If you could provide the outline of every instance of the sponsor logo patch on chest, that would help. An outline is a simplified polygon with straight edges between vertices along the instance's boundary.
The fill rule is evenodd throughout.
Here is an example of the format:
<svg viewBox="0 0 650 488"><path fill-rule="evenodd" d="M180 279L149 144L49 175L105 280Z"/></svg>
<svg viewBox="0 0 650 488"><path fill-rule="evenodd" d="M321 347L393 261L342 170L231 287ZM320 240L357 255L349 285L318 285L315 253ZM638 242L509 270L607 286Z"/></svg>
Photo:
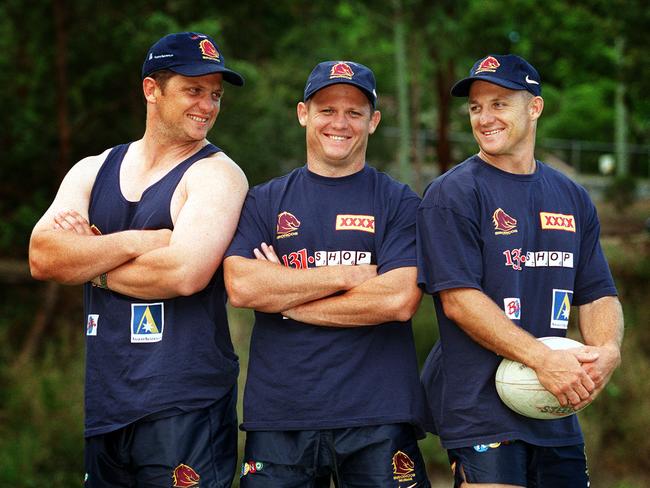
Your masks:
<svg viewBox="0 0 650 488"><path fill-rule="evenodd" d="M558 230L572 232L576 233L575 220L573 215L545 212L540 212L540 218L541 228L544 230Z"/></svg>
<svg viewBox="0 0 650 488"><path fill-rule="evenodd" d="M164 302L156 303L131 303L131 343L142 343L157 342L161 341L163 337L164 321Z"/></svg>
<svg viewBox="0 0 650 488"><path fill-rule="evenodd" d="M280 258L285 266L300 269L305 269L313 265L317 267L323 266L346 265L351 265L372 264L372 253L368 251L337 250L327 251L323 250L315 251L311 255L305 247L301 249L287 254L283 254Z"/></svg>
<svg viewBox="0 0 650 488"><path fill-rule="evenodd" d="M342 230L352 230L375 233L375 216L365 215L339 214L336 217L336 223L335 230L339 231Z"/></svg>
<svg viewBox="0 0 650 488"><path fill-rule="evenodd" d="M553 289L552 292L552 305L551 322L550 327L556 329L567 329L568 327L570 313L573 294L573 290Z"/></svg>

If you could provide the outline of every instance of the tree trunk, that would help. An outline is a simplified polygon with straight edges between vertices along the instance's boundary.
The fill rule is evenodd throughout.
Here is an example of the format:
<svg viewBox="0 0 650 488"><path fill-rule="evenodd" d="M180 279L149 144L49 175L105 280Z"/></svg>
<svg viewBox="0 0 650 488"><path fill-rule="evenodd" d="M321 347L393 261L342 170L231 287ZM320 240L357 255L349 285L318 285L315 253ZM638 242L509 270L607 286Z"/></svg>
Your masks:
<svg viewBox="0 0 650 488"><path fill-rule="evenodd" d="M451 104L451 99L450 88L454 79L454 62L450 59L440 61L437 67L436 74L436 86L438 98L438 116L437 139L436 151L439 168L441 174L447 171L453 163L451 152L451 145L449 139L449 135Z"/></svg>
<svg viewBox="0 0 650 488"><path fill-rule="evenodd" d="M52 183L56 187L68 171L71 151L71 133L69 121L67 67L67 35L65 17L65 0L53 0L53 17L55 33L54 67L59 151L55 171L57 178ZM25 342L14 364L19 367L31 358L38 346L52 316L58 298L60 286L58 283L50 282L46 286L41 307L37 312Z"/></svg>
<svg viewBox="0 0 650 488"><path fill-rule="evenodd" d="M615 130L616 172L618 177L626 177L629 172L629 164L627 146L627 135L628 131L627 114L627 108L625 104L625 94L626 88L621 74L622 68L621 64L625 54L624 52L625 44L623 37L618 37L615 42L615 46L617 57L619 61L619 74L615 94Z"/></svg>
<svg viewBox="0 0 650 488"><path fill-rule="evenodd" d="M50 321L51 317L53 317L60 290L60 284L53 282L48 282L44 290L42 304L36 314L32 325L25 341L13 365L15 369L19 369L32 358Z"/></svg>
<svg viewBox="0 0 650 488"><path fill-rule="evenodd" d="M421 85L419 76L421 65L420 47L422 43L419 35L414 34L411 38L410 46L411 62L410 93L411 93L410 114L410 124L412 135L410 146L410 159L412 163L413 173L413 190L421 196L424 186L423 178L424 141L421 132Z"/></svg>
<svg viewBox="0 0 650 488"><path fill-rule="evenodd" d="M412 185L412 178L409 158L410 152L409 147L411 139L411 133L409 115L409 100L408 85L409 81L407 68L406 29L401 0L393 0L395 11L394 34L395 58L395 67L397 90L399 139L398 148L398 159L400 176L401 182Z"/></svg>
<svg viewBox="0 0 650 488"><path fill-rule="evenodd" d="M66 7L65 0L53 0L53 15L55 31L55 78L57 121L57 125L59 136L59 151L56 166L57 181L54 182L57 186L67 172L70 165L71 143L71 132L69 120L68 94L67 65L67 30L65 14Z"/></svg>

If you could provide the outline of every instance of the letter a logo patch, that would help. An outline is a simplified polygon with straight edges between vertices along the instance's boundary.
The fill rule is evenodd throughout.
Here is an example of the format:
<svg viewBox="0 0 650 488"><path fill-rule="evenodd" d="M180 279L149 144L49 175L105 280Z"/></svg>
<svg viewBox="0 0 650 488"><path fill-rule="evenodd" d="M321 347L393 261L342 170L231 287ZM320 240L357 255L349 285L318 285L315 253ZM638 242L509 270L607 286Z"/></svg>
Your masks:
<svg viewBox="0 0 650 488"><path fill-rule="evenodd" d="M550 327L557 329L567 329L568 325L573 292L570 290L553 289L552 314Z"/></svg>
<svg viewBox="0 0 650 488"><path fill-rule="evenodd" d="M158 342L162 340L164 324L164 303L161 302L157 303L131 303L131 343L154 342Z"/></svg>

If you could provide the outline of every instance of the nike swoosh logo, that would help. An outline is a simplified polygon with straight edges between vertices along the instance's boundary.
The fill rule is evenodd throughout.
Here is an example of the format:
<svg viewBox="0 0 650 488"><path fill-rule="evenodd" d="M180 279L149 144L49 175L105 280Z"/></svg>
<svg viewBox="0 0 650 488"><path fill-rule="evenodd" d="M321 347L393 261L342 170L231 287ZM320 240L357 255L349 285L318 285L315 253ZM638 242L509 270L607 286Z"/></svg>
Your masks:
<svg viewBox="0 0 650 488"><path fill-rule="evenodd" d="M525 80L525 81L530 84L534 84L539 85L539 82L536 81L532 79L531 80L527 74Z"/></svg>
<svg viewBox="0 0 650 488"><path fill-rule="evenodd" d="M417 484L417 482L407 487L404 488L412 488L416 486Z"/></svg>

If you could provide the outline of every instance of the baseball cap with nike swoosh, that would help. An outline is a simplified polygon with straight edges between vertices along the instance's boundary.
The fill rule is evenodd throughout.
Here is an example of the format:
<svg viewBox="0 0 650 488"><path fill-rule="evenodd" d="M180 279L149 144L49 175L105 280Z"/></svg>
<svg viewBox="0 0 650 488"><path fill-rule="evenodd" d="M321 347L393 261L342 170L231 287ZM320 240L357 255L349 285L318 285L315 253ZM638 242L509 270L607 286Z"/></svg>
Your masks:
<svg viewBox="0 0 650 488"><path fill-rule="evenodd" d="M541 96L541 79L536 69L522 57L511 54L505 55L489 55L476 61L470 71L470 76L459 81L452 87L451 92L452 96L463 97L468 96L471 84L478 80L489 82L513 90L525 90L536 96Z"/></svg>

